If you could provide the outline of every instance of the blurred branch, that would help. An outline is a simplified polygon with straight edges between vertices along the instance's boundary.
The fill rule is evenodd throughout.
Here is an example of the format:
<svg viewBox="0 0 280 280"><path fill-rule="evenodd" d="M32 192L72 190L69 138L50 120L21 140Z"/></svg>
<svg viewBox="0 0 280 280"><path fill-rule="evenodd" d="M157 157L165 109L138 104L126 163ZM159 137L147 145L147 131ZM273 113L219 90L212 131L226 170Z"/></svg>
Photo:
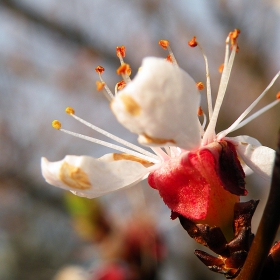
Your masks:
<svg viewBox="0 0 280 280"><path fill-rule="evenodd" d="M1 181L0 189L4 188L7 186L11 186L15 189L17 189L22 192L26 196L32 199L32 201L36 201L49 206L56 211L63 212L64 214L65 210L64 197L62 192L49 191L47 184L41 184L37 182L31 177L25 174L20 174L16 171L10 171L10 170L6 172L0 172L0 183ZM11 193L14 190L10 189ZM42 186L47 185L44 187Z"/></svg>
<svg viewBox="0 0 280 280"><path fill-rule="evenodd" d="M255 237L244 265L239 275L235 280L256 280L260 278L263 267L268 254L276 235L277 231L279 227L280 219L279 211L280 199L280 190L279 186L280 182L280 131L278 137L278 147L276 153L275 164L274 166L270 193L261 221Z"/></svg>
<svg viewBox="0 0 280 280"><path fill-rule="evenodd" d="M79 30L62 24L63 23L58 23L47 18L35 12L31 9L19 1L7 0L0 0L0 6L2 6L14 13L18 15L35 24L40 25L52 32L60 35L62 39L67 40L80 46L80 47L84 47L91 51L96 56L105 58L106 60L110 60L114 61L116 58L114 51L107 51L102 44L97 44L97 42L92 40L89 38Z"/></svg>

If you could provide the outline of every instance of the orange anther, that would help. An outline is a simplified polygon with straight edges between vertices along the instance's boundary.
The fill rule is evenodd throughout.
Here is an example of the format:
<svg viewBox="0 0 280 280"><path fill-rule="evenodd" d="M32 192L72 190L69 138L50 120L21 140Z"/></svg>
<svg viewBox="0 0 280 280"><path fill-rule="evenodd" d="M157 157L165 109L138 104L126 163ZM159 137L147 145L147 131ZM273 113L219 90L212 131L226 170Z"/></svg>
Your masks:
<svg viewBox="0 0 280 280"><path fill-rule="evenodd" d="M231 34L231 38L233 39L237 39L238 35L240 34L240 30L238 29L234 29L233 33L232 31Z"/></svg>
<svg viewBox="0 0 280 280"><path fill-rule="evenodd" d="M169 41L167 40L159 40L158 44L164 49L166 50L169 45Z"/></svg>
<svg viewBox="0 0 280 280"><path fill-rule="evenodd" d="M202 116L204 113L201 107L202 106L199 106L197 114L198 116Z"/></svg>
<svg viewBox="0 0 280 280"><path fill-rule="evenodd" d="M105 86L105 82L97 81L96 80L96 85L97 91L101 91Z"/></svg>
<svg viewBox="0 0 280 280"><path fill-rule="evenodd" d="M118 68L116 72L118 73L116 74L125 74L130 75L131 73L131 69L129 65L130 64L125 64L125 63L123 64Z"/></svg>
<svg viewBox="0 0 280 280"><path fill-rule="evenodd" d="M171 55L169 54L166 58L166 60L172 63L173 61Z"/></svg>
<svg viewBox="0 0 280 280"><path fill-rule="evenodd" d="M97 73L101 74L106 70L101 66L100 65L96 67L95 70Z"/></svg>
<svg viewBox="0 0 280 280"><path fill-rule="evenodd" d="M280 99L280 90L276 95L276 99Z"/></svg>
<svg viewBox="0 0 280 280"><path fill-rule="evenodd" d="M203 90L204 88L204 84L201 82L197 82L196 85L198 89L199 90Z"/></svg>
<svg viewBox="0 0 280 280"><path fill-rule="evenodd" d="M196 36L194 36L188 43L189 46L192 47L196 47L197 45Z"/></svg>
<svg viewBox="0 0 280 280"><path fill-rule="evenodd" d="M125 81L123 80L117 83L117 89L119 90L123 89L126 85Z"/></svg>
<svg viewBox="0 0 280 280"><path fill-rule="evenodd" d="M231 41L231 45L235 45L237 41L238 35L240 34L240 30L238 29L234 29L234 31L230 32L228 36L229 37Z"/></svg>
<svg viewBox="0 0 280 280"><path fill-rule="evenodd" d="M118 57L125 57L126 51L126 50L125 46L117 46L116 49L116 53Z"/></svg>
<svg viewBox="0 0 280 280"><path fill-rule="evenodd" d="M224 64L221 64L219 67L219 72L222 73L224 68Z"/></svg>

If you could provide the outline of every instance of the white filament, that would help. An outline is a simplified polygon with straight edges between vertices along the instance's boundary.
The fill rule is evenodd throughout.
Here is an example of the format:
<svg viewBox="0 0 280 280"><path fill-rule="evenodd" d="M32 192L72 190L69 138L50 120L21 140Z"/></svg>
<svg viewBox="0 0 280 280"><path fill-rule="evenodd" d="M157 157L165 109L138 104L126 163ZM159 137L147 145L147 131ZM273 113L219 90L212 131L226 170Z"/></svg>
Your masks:
<svg viewBox="0 0 280 280"><path fill-rule="evenodd" d="M137 146L116 136L96 126L95 126L79 117L73 114L71 114L71 116L80 122L94 130L106 136L107 137L128 147L139 152L140 153L152 158L157 159L157 156L140 147Z"/></svg>
<svg viewBox="0 0 280 280"><path fill-rule="evenodd" d="M150 147L158 156L159 157L164 161L164 160L168 160L169 158L169 156L159 147Z"/></svg>
<svg viewBox="0 0 280 280"><path fill-rule="evenodd" d="M198 45L201 51L205 62L206 74L206 79L207 95L208 111L209 117L209 121L211 118L213 113L212 96L211 90L210 75L209 69L208 60L206 56L202 47L201 47L199 43Z"/></svg>
<svg viewBox="0 0 280 280"><path fill-rule="evenodd" d="M170 46L168 44L167 49L171 58L172 62L173 65L178 67L178 64L173 52Z"/></svg>
<svg viewBox="0 0 280 280"><path fill-rule="evenodd" d="M159 163L161 161L158 159L153 158L155 157L149 157L140 153L134 151L117 145L94 138L80 134L70 131L63 129L61 129L59 130L75 137L83 139L97 144L105 146L109 148L114 149L121 152L129 154L148 161L155 163Z"/></svg>
<svg viewBox="0 0 280 280"><path fill-rule="evenodd" d="M234 45L229 59L228 63L225 63L225 66L222 73L220 84L216 101L212 117L211 118L210 122L205 132L203 139L203 145L208 144L208 143L213 141L215 137L215 129L219 113L224 97L228 83L233 64L235 56L236 50L236 45Z"/></svg>
<svg viewBox="0 0 280 280"><path fill-rule="evenodd" d="M242 113L239 117L229 128L225 130L220 133L220 138L223 134L223 138L224 137L229 133L237 129L236 127L241 123L241 122L250 112L258 103L265 95L275 82L276 80L280 75L280 70L275 76L270 83L266 88L254 102ZM262 113L256 112L255 114L250 117L250 118L254 116L251 120L260 115ZM249 122L249 121L244 120L246 121L246 123L242 125L243 126ZM274 104L273 106L279 102L277 102ZM267 109L263 111L264 113ZM265 106L263 109L266 108ZM271 108L270 106L268 109ZM242 126L237 127L239 128ZM270 105L269 103L268 107ZM261 108L260 112L262 110ZM275 100L277 101L279 100Z"/></svg>
<svg viewBox="0 0 280 280"><path fill-rule="evenodd" d="M275 100L261 109L259 110L255 113L241 122L236 128L231 131L231 132L236 130L244 126L248 123L262 114L270 109L276 105L280 102L280 99L276 99L278 100Z"/></svg>
<svg viewBox="0 0 280 280"><path fill-rule="evenodd" d="M106 83L103 79L100 73L98 73L99 75L100 81L105 84L104 85L105 92L103 91L104 94L106 98L110 101L113 99L114 99L114 95L113 94L109 88Z"/></svg>

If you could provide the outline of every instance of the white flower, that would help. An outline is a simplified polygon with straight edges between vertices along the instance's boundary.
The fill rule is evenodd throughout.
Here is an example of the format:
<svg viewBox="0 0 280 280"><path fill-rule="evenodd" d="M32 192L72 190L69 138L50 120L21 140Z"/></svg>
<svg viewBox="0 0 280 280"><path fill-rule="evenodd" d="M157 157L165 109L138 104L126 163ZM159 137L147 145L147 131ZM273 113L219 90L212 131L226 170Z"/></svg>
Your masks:
<svg viewBox="0 0 280 280"><path fill-rule="evenodd" d="M217 134L215 132L216 124L230 75L237 47L236 38L232 34L227 38L225 61L220 86L214 108L212 108L210 82L207 59L203 53L206 63L207 90L209 119L209 123L206 129L206 116L202 125L198 119L197 112L200 101L200 94L194 81L186 72L179 68L170 47L167 45L173 63L160 58L149 57L144 59L141 69L134 79L130 81L128 67L123 61L124 54L119 50L118 54L122 65L120 71L127 85L122 90L118 91L113 95L101 77L101 87L107 89L107 96L111 101L111 107L119 122L131 131L139 135L138 142L149 147L154 151L152 153L125 141L94 126L76 116L73 109L68 108L67 112L75 118L83 123L128 147L126 148L61 129L59 122L54 122L54 127L72 135L107 146L122 152L123 154L112 153L97 159L86 156L66 156L63 160L56 162L50 162L44 157L41 162L42 172L47 182L55 186L71 191L77 195L91 198L100 196L122 188L131 186L144 179L153 171L161 167L163 163L178 157L185 153L209 147L214 143L224 140L234 143L238 155L244 162L245 171L249 173L253 171L266 179L270 179L275 155L275 151L267 147L262 146L257 140L249 136L227 137L227 134L243 126L262 113L278 103L278 99L246 119L247 115L270 88L280 74L280 71L264 91L229 128ZM232 45L232 52L228 52L230 40Z"/></svg>

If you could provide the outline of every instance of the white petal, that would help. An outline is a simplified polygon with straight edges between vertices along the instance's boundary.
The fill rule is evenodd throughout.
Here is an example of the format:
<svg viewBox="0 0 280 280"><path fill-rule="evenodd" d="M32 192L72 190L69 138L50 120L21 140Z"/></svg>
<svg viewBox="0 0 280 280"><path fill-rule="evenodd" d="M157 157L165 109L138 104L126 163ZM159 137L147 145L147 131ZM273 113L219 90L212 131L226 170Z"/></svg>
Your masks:
<svg viewBox="0 0 280 280"><path fill-rule="evenodd" d="M256 139L252 137L245 135L239 135L241 136L232 137L228 137L224 138L227 139L231 141L232 142L241 142L248 143L255 146L262 146L262 144Z"/></svg>
<svg viewBox="0 0 280 280"><path fill-rule="evenodd" d="M133 185L142 180L148 174L149 170L137 161L123 160L111 161L110 158L112 159L110 155L105 155L104 158L97 159L86 156L66 156L63 160L55 162L49 162L46 158L42 158L41 165L42 173L47 182L55 186L71 191L77 195L92 198L97 197L116 190Z"/></svg>
<svg viewBox="0 0 280 280"><path fill-rule="evenodd" d="M261 146L259 141L251 137L247 136L241 136L241 138L236 137L227 139L232 140L236 146L237 152L248 167L265 179L269 180L271 179L272 171L274 163L275 156L275 152L273 149L263 146ZM242 141L246 139L248 142ZM241 141L235 141L237 140L243 140Z"/></svg>
<svg viewBox="0 0 280 280"><path fill-rule="evenodd" d="M241 163L243 170L246 176L250 175L254 173L254 171L245 164L245 161L244 163L242 159Z"/></svg>
<svg viewBox="0 0 280 280"><path fill-rule="evenodd" d="M197 113L200 101L200 95L194 81L186 72L163 59L150 57L144 59L140 70L132 82L127 85L116 97L112 103L111 107L117 118L123 125L131 131L140 135L139 140L140 144L163 146L167 144L177 146L189 150L198 147L200 143L200 125L198 120Z"/></svg>

